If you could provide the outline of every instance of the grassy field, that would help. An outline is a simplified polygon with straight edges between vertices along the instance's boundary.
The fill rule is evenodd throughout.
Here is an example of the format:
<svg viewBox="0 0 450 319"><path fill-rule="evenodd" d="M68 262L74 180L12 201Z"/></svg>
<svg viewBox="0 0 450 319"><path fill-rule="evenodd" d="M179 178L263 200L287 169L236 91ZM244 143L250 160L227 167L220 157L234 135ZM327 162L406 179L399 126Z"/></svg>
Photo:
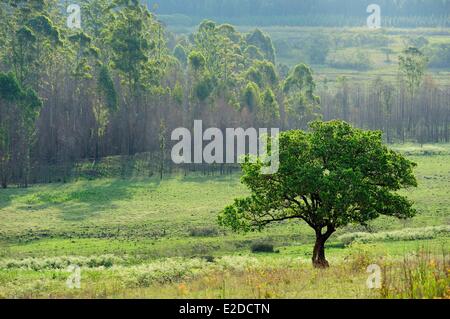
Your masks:
<svg viewBox="0 0 450 319"><path fill-rule="evenodd" d="M410 39L425 38L429 43L422 48L426 51L426 46L450 43L448 29L400 29L388 28L375 31L369 31L365 28L329 28L272 26L260 28L271 36L275 44L284 41L294 47L284 51L278 47L277 58L279 62L291 66L304 62L311 63L304 55L302 43L305 43L305 39L316 36L326 36L330 39L349 39L361 37L366 37L367 43L357 41L353 44L335 46L331 45L329 55L339 55L347 57L359 51L364 53L368 58L371 64L368 70L360 70L336 68L326 65L312 65L319 82L325 78L329 81L335 81L337 77L346 76L349 80L358 82L372 79L378 76L390 80L395 81L398 75L398 57L409 44ZM450 85L449 71L444 69L428 69L429 74L441 85ZM240 27L242 31L251 31L255 27ZM391 49L388 61L384 49ZM376 43L381 37L383 43Z"/></svg>
<svg viewBox="0 0 450 319"><path fill-rule="evenodd" d="M63 297L126 298L130 297L195 298L199 297L214 298L298 298L321 297L375 298L448 297L448 260L450 213L450 145L393 146L417 163L418 188L404 191L415 203L419 214L411 220L401 221L391 218L380 218L370 224L370 231L376 233L369 238L348 240L348 234L368 231L360 226L348 226L332 237L327 247L327 255L332 267L324 271L315 270L310 266L313 232L302 223L292 222L277 225L260 233L234 234L217 226L217 213L236 197L247 195L247 191L239 182L239 175L208 177L196 175L167 177L162 181L152 178L80 180L64 184L36 185L27 189L11 188L0 192L0 297ZM373 263L379 264L386 275L382 290L371 290L366 287L366 267ZM81 289L69 289L66 285L68 265L79 265L82 272ZM260 242L271 243L275 249L275 253L251 253L251 245ZM405 273L411 274L403 279Z"/></svg>

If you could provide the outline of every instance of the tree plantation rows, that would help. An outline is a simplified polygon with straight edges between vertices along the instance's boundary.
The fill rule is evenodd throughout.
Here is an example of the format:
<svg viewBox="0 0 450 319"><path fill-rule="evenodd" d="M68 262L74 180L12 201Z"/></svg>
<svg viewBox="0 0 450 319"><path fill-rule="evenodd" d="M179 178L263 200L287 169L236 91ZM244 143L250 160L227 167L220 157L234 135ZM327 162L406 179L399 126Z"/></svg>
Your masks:
<svg viewBox="0 0 450 319"><path fill-rule="evenodd" d="M82 159L96 160L110 155L131 155L146 152L156 155L151 157L161 168L170 150L170 133L177 127L191 128L194 120L203 120L204 127L278 127L284 130L295 128L305 129L311 120L341 118L364 128L383 129L388 142L414 140L422 142L449 141L450 89L438 85L426 73L427 60L421 51L413 47L405 51L400 59L398 81L390 82L380 79L356 85L341 77L337 83L316 83L312 69L302 62L290 69L277 63L272 39L259 30L243 34L230 25L205 20L188 38L168 33L149 8L138 1L118 0L79 0L82 11L82 29L69 30L66 25L66 2L54 0L2 0L0 4L0 180L3 188L15 182L25 187L30 181L30 172L45 166L73 163Z"/></svg>
<svg viewBox="0 0 450 319"><path fill-rule="evenodd" d="M321 112L325 121L337 118L343 119L360 127L377 130L383 130L385 141L391 143L397 142L414 141L420 143L431 143L448 142L450 138L450 89L439 85L430 77L425 77L415 91L410 91L405 80L400 78L397 85L380 78L361 83L351 83L344 77L340 77L335 89L320 88L319 93L321 100Z"/></svg>
<svg viewBox="0 0 450 319"><path fill-rule="evenodd" d="M340 26L364 26L367 16L366 9L370 4L378 4L382 10L383 26L404 27L426 27L449 26L450 1L445 0L351 0L347 1L335 0L197 0L144 0L150 8L155 7L158 13L167 16L171 16L171 21L179 24L194 20L193 17L214 17L221 20L225 20L242 25L273 25Z"/></svg>

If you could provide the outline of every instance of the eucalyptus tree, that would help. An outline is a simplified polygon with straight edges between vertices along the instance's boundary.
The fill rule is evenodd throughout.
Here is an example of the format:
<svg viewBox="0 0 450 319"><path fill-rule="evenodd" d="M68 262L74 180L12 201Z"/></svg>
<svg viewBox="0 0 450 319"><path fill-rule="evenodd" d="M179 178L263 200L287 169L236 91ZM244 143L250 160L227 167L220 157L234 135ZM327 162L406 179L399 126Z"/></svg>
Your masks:
<svg viewBox="0 0 450 319"><path fill-rule="evenodd" d="M413 128L413 121L411 116L414 106L414 98L423 80L428 62L428 58L416 47L408 47L399 57L399 68L400 74L405 82L409 97L408 103L409 109L408 115L405 114L405 106L402 102L402 119L401 119L403 126L406 124L408 131L411 132ZM402 127L403 143L405 140L405 128Z"/></svg>
<svg viewBox="0 0 450 319"><path fill-rule="evenodd" d="M241 95L242 103L242 107L247 107L250 112L251 113L252 113L257 110L260 106L261 100L261 95L260 90L257 84L253 82L250 81L245 88Z"/></svg>
<svg viewBox="0 0 450 319"><path fill-rule="evenodd" d="M251 81L257 84L260 89L270 88L273 89L277 89L279 82L279 78L276 70L274 65L270 62L266 60L260 61L262 60L254 60L252 66L245 72L245 76L246 80Z"/></svg>
<svg viewBox="0 0 450 319"><path fill-rule="evenodd" d="M125 151L129 154L134 154L137 149L137 138L135 130L139 118L139 114L142 110L145 93L152 87L161 85L160 80L164 74L166 59L165 46L161 43L164 39L159 36L161 32L161 26L149 10L137 1L117 0L112 3L113 14L108 26L107 41L111 56L111 65L117 72L125 89L121 90L122 102L124 106L123 114L127 117L125 123L126 133L124 144Z"/></svg>
<svg viewBox="0 0 450 319"><path fill-rule="evenodd" d="M278 123L280 116L280 111L279 106L274 93L270 88L266 88L261 95L259 107L258 106L256 114L258 125L261 127L268 127Z"/></svg>
<svg viewBox="0 0 450 319"><path fill-rule="evenodd" d="M264 55L265 59L269 60L270 62L275 63L275 50L271 39L270 36L264 34L261 30L257 29L250 33L246 36L246 42L250 45L252 45L260 49L260 50Z"/></svg>
<svg viewBox="0 0 450 319"><path fill-rule="evenodd" d="M316 85L313 76L312 70L306 64L300 64L295 66L286 79L283 84L283 91L285 95L285 106L287 117L286 121L289 128L305 128L310 121L318 119L320 117L319 113L320 107L320 99L315 93Z"/></svg>
<svg viewBox="0 0 450 319"><path fill-rule="evenodd" d="M1 187L6 188L10 177L13 172L20 177L22 186L27 187L28 183L30 156L30 144L35 132L35 122L42 106L42 102L33 89L21 86L14 73L0 73L0 177ZM17 167L18 163L23 165Z"/></svg>
<svg viewBox="0 0 450 319"><path fill-rule="evenodd" d="M413 97L422 82L427 67L428 59L420 50L415 47L408 47L399 57L399 70L402 76L404 76L409 94Z"/></svg>
<svg viewBox="0 0 450 319"><path fill-rule="evenodd" d="M4 82L10 84L9 88L18 87L18 93L11 107L16 110L10 124L14 125L15 135L10 157L14 164L18 176L23 186L27 186L30 169L30 152L34 141L36 129L36 122L42 103L38 96L44 88L42 84L47 82L49 77L49 70L54 60L54 53L62 46L62 39L59 28L55 22L54 9L56 1L50 0L25 1L20 0L2 2L1 13L6 19L2 23L6 31L5 38L3 42L5 67L10 72L8 76L3 78Z"/></svg>

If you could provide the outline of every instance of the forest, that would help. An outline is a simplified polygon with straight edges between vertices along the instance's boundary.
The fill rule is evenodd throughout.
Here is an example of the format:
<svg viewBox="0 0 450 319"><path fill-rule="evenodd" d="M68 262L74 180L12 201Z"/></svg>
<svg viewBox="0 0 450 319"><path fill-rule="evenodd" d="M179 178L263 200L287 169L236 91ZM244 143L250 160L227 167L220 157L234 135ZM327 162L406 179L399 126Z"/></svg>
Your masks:
<svg viewBox="0 0 450 319"><path fill-rule="evenodd" d="M151 154L149 159L155 167L168 160L166 154L170 144L169 132L178 127L190 127L195 119L202 119L206 125L220 127L256 127L305 128L310 120L340 118L364 128L384 130L386 141L449 142L449 90L435 81L426 71L428 56L413 46L401 52L397 81L388 81L379 77L364 83L351 83L343 76L332 83L318 82L311 67L301 62L290 67L277 61L277 54L271 37L258 29L242 33L231 25L205 20L189 36L173 34L166 29L149 9L132 1L82 1L83 29L67 29L65 8L56 1L41 1L2 1L1 11L0 100L1 155L0 174L3 187L11 183L27 184L42 181L45 168L51 165L69 166L76 161L115 155ZM312 55L318 56L320 40L310 39Z"/></svg>
<svg viewBox="0 0 450 319"><path fill-rule="evenodd" d="M181 24L185 23L194 24L205 18L213 18L220 22L226 22L243 25L280 25L341 27L346 26L360 26L364 24L366 19L366 8L371 4L375 3L383 7L383 23L391 27L405 27L409 28L422 27L448 27L450 23L449 16L450 4L447 0L381 0L377 1L363 0L337 1L333 0L252 0L186 0L170 0L164 1L146 0L145 3L161 15L161 19L176 24Z"/></svg>
<svg viewBox="0 0 450 319"><path fill-rule="evenodd" d="M156 5L160 14L186 14L192 16L228 17L243 16L281 16L309 14L359 16L363 15L368 5L374 2L367 0L353 0L341 2L332 0L317 0L319 1L307 0L235 0L224 1L218 0L203 0L199 1L193 0L169 0L165 1L145 0L144 3L148 4L150 8ZM448 1L434 0L381 0L376 3L383 7L387 15L400 17L405 16L448 16L450 8L450 4Z"/></svg>

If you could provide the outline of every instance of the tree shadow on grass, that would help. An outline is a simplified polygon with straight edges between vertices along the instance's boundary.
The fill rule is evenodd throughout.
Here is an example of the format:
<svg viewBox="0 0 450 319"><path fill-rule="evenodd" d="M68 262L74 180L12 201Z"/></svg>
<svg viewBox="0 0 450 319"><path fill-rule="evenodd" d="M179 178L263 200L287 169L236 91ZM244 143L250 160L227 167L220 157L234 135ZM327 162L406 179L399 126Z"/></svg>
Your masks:
<svg viewBox="0 0 450 319"><path fill-rule="evenodd" d="M39 215L39 211L46 210L55 210L59 212L62 220L67 221L82 221L109 212L117 207L114 203L118 201L132 200L135 187L152 189L158 187L158 181L154 179L143 180L135 183L131 180L119 179L110 179L93 182L89 181L83 181L76 184L55 184L49 185L44 189L31 187L27 189L9 189L0 194L0 209L9 207L12 203L13 197L19 196L27 196L14 208L19 211L35 212Z"/></svg>
<svg viewBox="0 0 450 319"><path fill-rule="evenodd" d="M118 201L132 200L134 196L134 192L135 187L142 188L155 188L159 185L157 179L147 180L135 184L131 180L115 179L98 185L94 185L86 183L82 189L69 193L65 202L58 208L61 214L61 218L66 221L82 221L103 214L107 214L118 207L114 203Z"/></svg>
<svg viewBox="0 0 450 319"><path fill-rule="evenodd" d="M6 208L10 206L14 197L19 196L25 195L29 193L30 193L30 189L8 187L10 188L4 189L0 189L0 209Z"/></svg>
<svg viewBox="0 0 450 319"><path fill-rule="evenodd" d="M0 191L0 209L9 207L13 204L15 196L19 198L18 205L13 208L19 212L24 211L39 214L40 211L47 210L57 211L60 219L64 221L82 222L106 214L110 213L118 207L116 202L125 201L132 201L136 193L143 189L156 191L164 182L176 180L180 182L204 184L210 182L226 183L233 186L236 185L238 174L226 175L208 176L193 174L186 176L170 176L161 180L156 177L149 178L111 179L88 181L80 181L76 183L60 184L48 184L42 188L33 186L27 189L16 189L12 188L4 191Z"/></svg>

